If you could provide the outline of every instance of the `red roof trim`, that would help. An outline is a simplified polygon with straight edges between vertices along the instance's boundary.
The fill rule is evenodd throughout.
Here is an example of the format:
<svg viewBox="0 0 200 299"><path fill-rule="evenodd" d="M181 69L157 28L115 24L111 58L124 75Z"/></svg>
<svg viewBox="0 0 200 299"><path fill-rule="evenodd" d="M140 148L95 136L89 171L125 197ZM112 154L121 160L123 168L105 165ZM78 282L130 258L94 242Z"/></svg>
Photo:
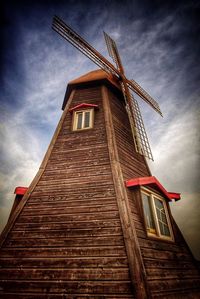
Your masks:
<svg viewBox="0 0 200 299"><path fill-rule="evenodd" d="M171 199L175 199L175 201L182 199L181 198L181 194L179 193L172 192L168 192L168 196L169 195Z"/></svg>
<svg viewBox="0 0 200 299"><path fill-rule="evenodd" d="M70 109L69 108L69 112L73 112L75 110L86 108L91 108L98 109L99 108L98 105L94 104L91 104L83 103L78 105L77 105L74 107Z"/></svg>
<svg viewBox="0 0 200 299"><path fill-rule="evenodd" d="M152 176L148 177L141 177L128 180L125 183L127 188L137 186L149 185L155 187L161 191L165 197L169 200L176 199L174 200L179 200L180 198L180 193L168 192L167 191L156 178L157 177Z"/></svg>
<svg viewBox="0 0 200 299"><path fill-rule="evenodd" d="M14 193L14 194L19 195L24 195L28 189L27 187L16 187Z"/></svg>

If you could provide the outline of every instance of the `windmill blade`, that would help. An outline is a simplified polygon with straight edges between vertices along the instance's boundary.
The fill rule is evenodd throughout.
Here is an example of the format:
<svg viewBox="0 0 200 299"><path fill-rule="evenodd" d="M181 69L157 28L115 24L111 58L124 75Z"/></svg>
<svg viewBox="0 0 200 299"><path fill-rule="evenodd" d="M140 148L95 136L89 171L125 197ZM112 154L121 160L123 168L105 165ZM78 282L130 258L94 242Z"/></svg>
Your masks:
<svg viewBox="0 0 200 299"><path fill-rule="evenodd" d="M129 88L137 94L145 101L157 112L162 116L162 113L158 103L139 85L136 81L132 80L128 80L126 81Z"/></svg>
<svg viewBox="0 0 200 299"><path fill-rule="evenodd" d="M137 101L134 97L130 92L126 85L122 82L121 81L121 85L126 105L126 109L128 116L132 132L134 142L136 151L142 155L152 160L153 162L153 157L150 146L145 128L139 106Z"/></svg>
<svg viewBox="0 0 200 299"><path fill-rule="evenodd" d="M137 82L130 80L130 81L125 78L125 76L122 76L121 85L126 105L126 108L130 123L134 140L136 151L148 158L153 160L153 156L151 150L146 132L142 118L138 103L137 101L129 91L128 87L133 89L136 93L152 106L156 111L162 115L158 104L147 92L142 89ZM115 41L106 33L104 31L104 35L108 50L109 54L112 58L121 74L124 74L124 72L119 54ZM132 88L134 84L134 89Z"/></svg>
<svg viewBox="0 0 200 299"><path fill-rule="evenodd" d="M116 62L115 51L113 49L116 45L114 41L115 40L112 40L110 36L105 32L103 32L104 34L104 36L106 43L109 55L113 60L115 62Z"/></svg>
<svg viewBox="0 0 200 299"><path fill-rule="evenodd" d="M135 92L144 100L149 104L153 107L152 108L162 116L162 113L158 104L136 81L126 79L126 82L129 88L133 90ZM104 36L108 50L108 52L110 56L116 64L118 69L122 75L123 74L124 74L123 66L122 65L118 50L115 42L108 34L104 32Z"/></svg>
<svg viewBox="0 0 200 299"><path fill-rule="evenodd" d="M138 83L133 80L127 80L124 75L123 69L117 48L115 43L112 39L107 37L107 40L109 44L109 50L115 58L119 69L115 68L107 59L96 50L87 42L71 28L67 25L59 18L56 15L53 20L52 28L64 38L68 41L85 55L89 58L96 64L105 71L114 75L118 78L123 78L130 89L137 93L140 97L152 106L152 108L162 115L158 103L145 91L140 87Z"/></svg>
<svg viewBox="0 0 200 299"><path fill-rule="evenodd" d="M101 68L107 72L113 74L119 78L120 76L120 72L103 56L96 50L87 42L71 28L67 25L59 18L56 16L54 16L52 26L53 29L58 33L65 39L68 41L80 51L89 58L96 64Z"/></svg>
<svg viewBox="0 0 200 299"><path fill-rule="evenodd" d="M138 150L141 154L150 159L153 161L153 157L148 139L146 131L144 125L142 117L139 106L137 100L133 97L135 96L131 95L132 101L131 103L132 109L134 115L136 132L139 143L139 148Z"/></svg>
<svg viewBox="0 0 200 299"><path fill-rule="evenodd" d="M142 149L141 151L140 143L138 137L138 135L136 129L135 119L133 110L131 106L130 99L131 101L131 95L126 85L122 82L121 81L121 86L125 102L126 106L125 106L129 120L129 121L131 128L133 139L135 147L136 152L140 152L138 153L142 154Z"/></svg>
<svg viewBox="0 0 200 299"><path fill-rule="evenodd" d="M106 43L108 51L108 52L111 58L112 58L116 65L118 70L123 73L124 73L124 72L120 56L115 42L106 32L104 32L104 36Z"/></svg>

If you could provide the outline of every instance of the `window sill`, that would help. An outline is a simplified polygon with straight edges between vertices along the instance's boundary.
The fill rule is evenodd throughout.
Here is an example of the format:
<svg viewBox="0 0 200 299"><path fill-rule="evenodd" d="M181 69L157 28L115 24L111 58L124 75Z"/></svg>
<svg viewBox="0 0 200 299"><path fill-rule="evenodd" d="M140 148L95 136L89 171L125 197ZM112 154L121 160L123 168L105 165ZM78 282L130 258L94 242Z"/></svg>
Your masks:
<svg viewBox="0 0 200 299"><path fill-rule="evenodd" d="M147 238L159 241L163 241L169 243L173 243L175 242L174 238L170 238L162 236L158 236L154 234L149 233L147 232L146 234Z"/></svg>

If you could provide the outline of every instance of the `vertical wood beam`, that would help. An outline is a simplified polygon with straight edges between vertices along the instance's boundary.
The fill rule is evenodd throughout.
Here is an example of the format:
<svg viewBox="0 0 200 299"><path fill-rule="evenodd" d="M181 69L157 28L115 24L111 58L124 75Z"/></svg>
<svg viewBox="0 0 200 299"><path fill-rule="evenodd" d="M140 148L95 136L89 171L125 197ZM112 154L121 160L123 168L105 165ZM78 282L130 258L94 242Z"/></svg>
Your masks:
<svg viewBox="0 0 200 299"><path fill-rule="evenodd" d="M2 247L5 240L9 232L12 228L14 224L21 212L26 203L37 184L41 177L47 165L50 156L57 138L63 125L66 115L67 114L75 92L75 90L73 90L70 96L66 106L63 112L54 134L50 143L47 151L44 157L40 167L37 173L29 187L22 199L11 216L0 236L0 248Z"/></svg>
<svg viewBox="0 0 200 299"><path fill-rule="evenodd" d="M112 114L110 107L108 91L106 87L102 85L102 91L104 112L106 129L109 153L112 173L118 206L124 239L129 265L131 279L136 296L137 299L150 299L151 297L147 284L145 267L144 266L139 244L138 241L134 224L131 213L129 202L125 185L121 168L120 164L113 123Z"/></svg>

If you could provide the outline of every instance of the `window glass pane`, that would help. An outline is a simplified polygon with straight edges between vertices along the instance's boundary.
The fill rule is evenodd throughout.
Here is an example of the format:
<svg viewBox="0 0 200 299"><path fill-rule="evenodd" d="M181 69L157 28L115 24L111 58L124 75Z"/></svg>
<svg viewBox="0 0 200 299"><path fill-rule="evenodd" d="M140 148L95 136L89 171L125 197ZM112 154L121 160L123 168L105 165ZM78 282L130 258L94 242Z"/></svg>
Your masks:
<svg viewBox="0 0 200 299"><path fill-rule="evenodd" d="M90 127L90 112L88 111L86 112L85 113L84 126L84 128Z"/></svg>
<svg viewBox="0 0 200 299"><path fill-rule="evenodd" d="M168 236L170 236L170 233L167 220L165 211L163 202L160 200L156 198L154 198L154 199L156 210L158 221L159 226L161 235Z"/></svg>
<svg viewBox="0 0 200 299"><path fill-rule="evenodd" d="M81 112L79 113L77 113L77 129L81 129L82 127L82 121L83 113Z"/></svg>
<svg viewBox="0 0 200 299"><path fill-rule="evenodd" d="M155 224L153 216L152 209L150 201L150 196L146 195L147 194L142 193L143 204L145 217L146 221L147 229L150 233L156 233Z"/></svg>

